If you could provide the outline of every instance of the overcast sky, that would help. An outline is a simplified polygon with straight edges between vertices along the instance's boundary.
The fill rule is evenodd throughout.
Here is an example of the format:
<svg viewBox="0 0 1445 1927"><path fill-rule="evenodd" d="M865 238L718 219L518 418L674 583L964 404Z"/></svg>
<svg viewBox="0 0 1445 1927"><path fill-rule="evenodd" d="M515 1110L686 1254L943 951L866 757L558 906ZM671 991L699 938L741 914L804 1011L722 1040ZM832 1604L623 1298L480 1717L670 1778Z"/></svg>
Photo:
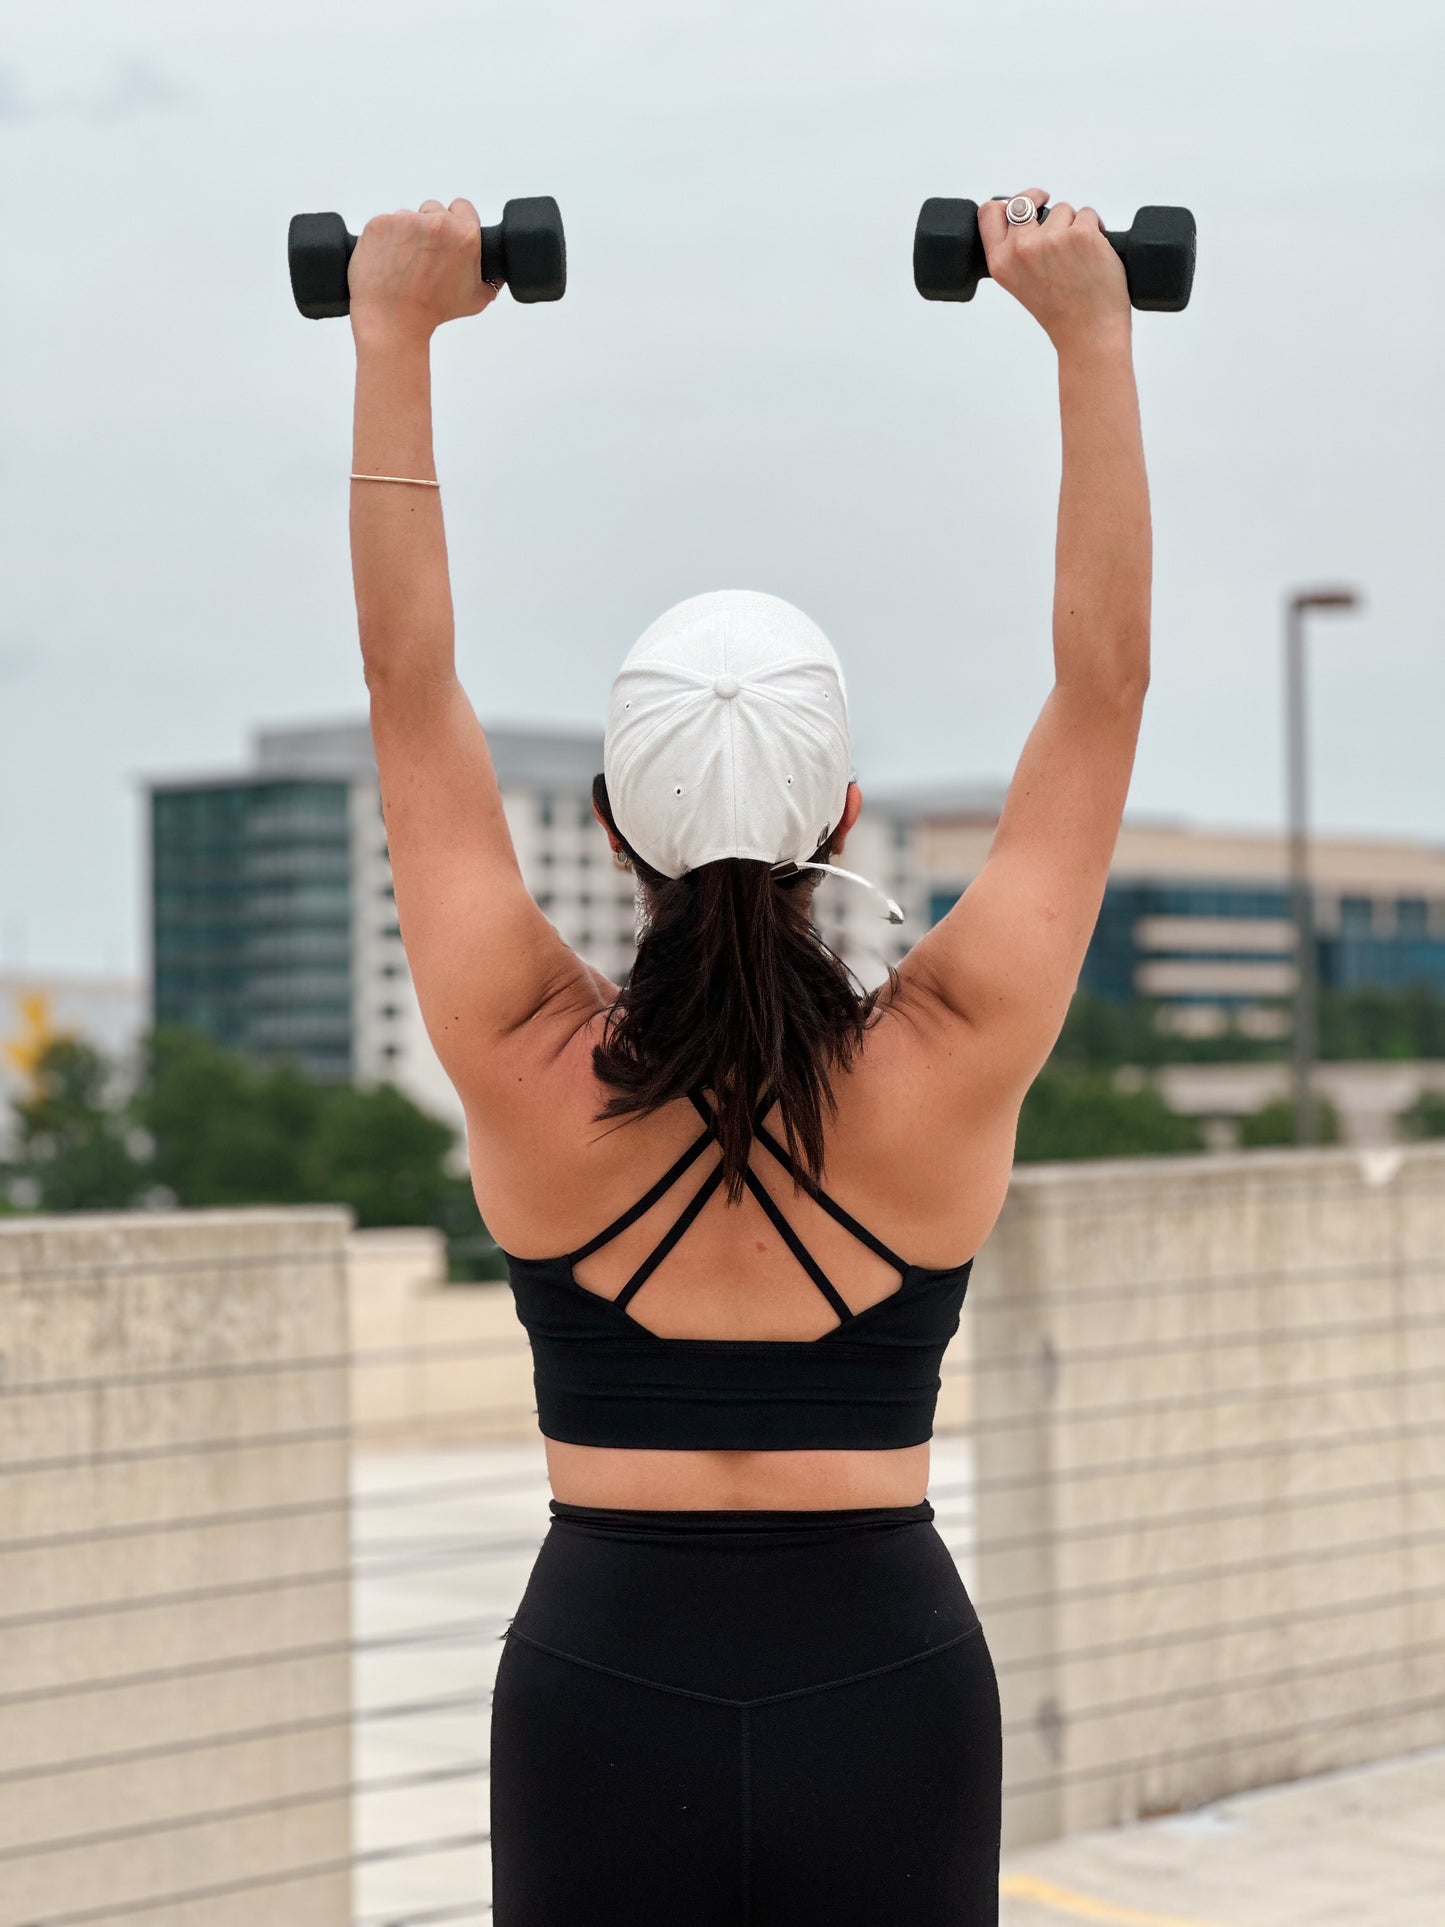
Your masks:
<svg viewBox="0 0 1445 1927"><path fill-rule="evenodd" d="M440 338L435 402L465 678L482 718L599 724L610 674L633 637L670 601L713 586L753 586L796 600L828 629L846 660L862 784L1005 777L1048 686L1050 573L1058 439L1049 346L1031 321L991 285L968 307L922 304L910 285L911 227L925 195L1009 192L1036 181L1124 226L1141 202L1187 203L1200 222L1199 279L1187 314L1139 317L1136 338L1156 520L1155 671L1130 808L1224 824L1275 825L1281 816L1279 607L1286 588L1327 578L1364 587L1363 616L1320 619L1311 638L1315 804L1321 826L1445 838L1445 543L1441 103L1445 10L1432 1L1022 0L987 8L926 0L511 0L286 0L26 0L8 12L0 87L0 962L81 969L137 965L143 954L142 775L238 765L254 724L361 712L345 542L351 351L347 324L300 320L285 282L284 235L292 211L337 207L357 229L374 210L466 193L490 220L509 194L555 193L567 220L571 290L558 307L497 307Z"/></svg>

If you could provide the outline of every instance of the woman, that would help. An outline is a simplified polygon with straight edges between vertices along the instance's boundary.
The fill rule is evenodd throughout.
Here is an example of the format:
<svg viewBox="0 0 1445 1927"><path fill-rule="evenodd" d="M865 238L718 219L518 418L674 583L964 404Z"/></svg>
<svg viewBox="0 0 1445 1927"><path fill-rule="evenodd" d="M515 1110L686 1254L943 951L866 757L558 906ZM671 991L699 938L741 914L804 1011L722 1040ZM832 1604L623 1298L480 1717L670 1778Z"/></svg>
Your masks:
<svg viewBox="0 0 1445 1927"><path fill-rule="evenodd" d="M625 990L573 955L527 893L513 852L484 736L455 675L446 553L430 443L429 337L440 323L487 307L471 204L434 202L371 222L350 265L357 371L352 537L360 631L401 928L430 1036L465 1105L476 1197L504 1250L533 1347L554 1517L502 1656L493 1711L494 1906L497 1926L970 1927L996 1922L1001 1765L997 1689L984 1637L925 1499L938 1359L956 1325L970 1266L1004 1200L1021 1100L1057 1038L1096 918L1126 794L1148 674L1150 533L1124 274L1096 216L1032 192L979 214L992 277L1042 323L1057 351L1063 438L1051 692L1023 751L987 862L953 910L915 945L881 994L864 998L811 929L809 903L858 816L841 675L829 644L802 614L768 596L703 596L668 613L631 653L614 687L596 814L616 857L636 870L644 935Z"/></svg>

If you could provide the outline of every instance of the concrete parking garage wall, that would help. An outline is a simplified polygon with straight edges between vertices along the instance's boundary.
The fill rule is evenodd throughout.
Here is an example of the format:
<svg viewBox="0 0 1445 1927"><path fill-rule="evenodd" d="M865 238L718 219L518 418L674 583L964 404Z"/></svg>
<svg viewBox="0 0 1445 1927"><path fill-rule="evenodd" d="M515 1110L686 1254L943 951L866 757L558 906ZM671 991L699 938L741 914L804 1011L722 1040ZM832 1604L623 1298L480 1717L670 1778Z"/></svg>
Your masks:
<svg viewBox="0 0 1445 1927"><path fill-rule="evenodd" d="M999 1675L1005 1715L1005 1846L1014 1846L1445 1742L1445 1145L1379 1152L1299 1151L1020 1168L971 1288L979 1607Z"/></svg>
<svg viewBox="0 0 1445 1927"><path fill-rule="evenodd" d="M0 1219L0 1923L144 1920L148 1926L344 1927L350 1916L350 1646L348 1544L348 1349L344 1214L326 1209Z"/></svg>

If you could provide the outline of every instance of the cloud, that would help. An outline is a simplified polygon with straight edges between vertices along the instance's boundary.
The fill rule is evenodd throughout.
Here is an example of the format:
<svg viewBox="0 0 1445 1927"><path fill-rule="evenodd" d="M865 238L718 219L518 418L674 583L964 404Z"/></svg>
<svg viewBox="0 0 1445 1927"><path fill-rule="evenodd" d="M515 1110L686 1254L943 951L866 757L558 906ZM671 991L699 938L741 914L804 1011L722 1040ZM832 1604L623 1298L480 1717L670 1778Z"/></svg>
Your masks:
<svg viewBox="0 0 1445 1927"><path fill-rule="evenodd" d="M153 61L137 55L114 63L104 81L78 92L35 95L28 92L17 68L0 66L0 122L18 123L43 119L74 118L105 122L171 111L193 99L192 92Z"/></svg>

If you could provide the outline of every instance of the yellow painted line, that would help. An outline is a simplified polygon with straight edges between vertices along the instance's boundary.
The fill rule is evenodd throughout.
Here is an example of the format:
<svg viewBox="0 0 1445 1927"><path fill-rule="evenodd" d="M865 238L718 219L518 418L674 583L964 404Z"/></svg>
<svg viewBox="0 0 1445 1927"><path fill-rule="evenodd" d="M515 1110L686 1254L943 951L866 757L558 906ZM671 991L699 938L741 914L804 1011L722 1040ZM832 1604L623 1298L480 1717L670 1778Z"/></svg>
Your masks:
<svg viewBox="0 0 1445 1927"><path fill-rule="evenodd" d="M1004 1876L999 1883L1001 1896L1031 1901L1077 1918L1112 1923L1117 1927L1211 1927L1211 1923L1125 1907L1056 1884L1032 1875L1017 1874Z"/></svg>

